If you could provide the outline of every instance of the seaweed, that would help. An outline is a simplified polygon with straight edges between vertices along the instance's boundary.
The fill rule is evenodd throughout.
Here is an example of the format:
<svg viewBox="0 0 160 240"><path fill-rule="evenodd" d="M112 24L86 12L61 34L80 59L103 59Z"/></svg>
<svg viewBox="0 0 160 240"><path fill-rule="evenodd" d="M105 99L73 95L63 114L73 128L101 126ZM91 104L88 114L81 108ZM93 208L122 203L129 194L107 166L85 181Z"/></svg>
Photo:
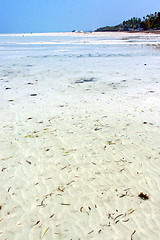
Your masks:
<svg viewBox="0 0 160 240"><path fill-rule="evenodd" d="M64 192L64 189L61 189L59 185L58 189L59 191Z"/></svg>
<svg viewBox="0 0 160 240"><path fill-rule="evenodd" d="M14 157L12 156L10 156L10 157L2 159L0 160L8 160Z"/></svg>
<svg viewBox="0 0 160 240"><path fill-rule="evenodd" d="M37 221L34 225L34 226L38 225L40 221Z"/></svg>
<svg viewBox="0 0 160 240"><path fill-rule="evenodd" d="M32 135L26 135L25 138L32 138Z"/></svg>
<svg viewBox="0 0 160 240"><path fill-rule="evenodd" d="M36 138L40 136L36 134L38 131L35 131L32 133L33 135L29 134L25 136L25 138L35 138L36 137ZM36 134L36 135L35 135Z"/></svg>
<svg viewBox="0 0 160 240"><path fill-rule="evenodd" d="M50 228L49 226L45 231L43 235L43 238L47 232Z"/></svg>
<svg viewBox="0 0 160 240"><path fill-rule="evenodd" d="M126 169L124 168L119 171L121 172L125 170Z"/></svg>
<svg viewBox="0 0 160 240"><path fill-rule="evenodd" d="M148 200L149 198L149 196L148 195L143 193L142 191L138 196L142 199L144 200Z"/></svg>
<svg viewBox="0 0 160 240"><path fill-rule="evenodd" d="M2 172L8 168L4 167L3 167L1 171L2 171Z"/></svg>
<svg viewBox="0 0 160 240"><path fill-rule="evenodd" d="M29 164L31 164L31 162L27 160L25 161Z"/></svg>
<svg viewBox="0 0 160 240"><path fill-rule="evenodd" d="M71 183L75 182L73 179L72 181L66 184L66 185L70 185Z"/></svg>
<svg viewBox="0 0 160 240"><path fill-rule="evenodd" d="M133 240L132 236L135 234L136 230L135 229L131 235L131 240Z"/></svg>
<svg viewBox="0 0 160 240"><path fill-rule="evenodd" d="M106 142L109 144L107 145L109 145L116 144L111 141Z"/></svg>
<svg viewBox="0 0 160 240"><path fill-rule="evenodd" d="M97 128L97 127L93 130L97 131L103 129L101 128Z"/></svg>
<svg viewBox="0 0 160 240"><path fill-rule="evenodd" d="M133 213L135 210L134 209L128 213L128 215Z"/></svg>
<svg viewBox="0 0 160 240"><path fill-rule="evenodd" d="M90 234L94 232L94 230L93 230L88 233L89 234Z"/></svg>

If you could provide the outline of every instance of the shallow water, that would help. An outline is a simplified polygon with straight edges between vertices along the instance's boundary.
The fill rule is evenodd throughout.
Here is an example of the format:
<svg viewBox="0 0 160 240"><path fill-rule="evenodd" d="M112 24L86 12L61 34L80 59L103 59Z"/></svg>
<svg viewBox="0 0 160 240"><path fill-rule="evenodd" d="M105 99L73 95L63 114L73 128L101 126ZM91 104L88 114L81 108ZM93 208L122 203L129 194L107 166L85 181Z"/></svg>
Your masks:
<svg viewBox="0 0 160 240"><path fill-rule="evenodd" d="M64 90L69 86L77 85L90 90L92 86L97 87L97 94L106 87L108 91L115 90L125 92L127 87L127 91L132 91L133 88L139 88L143 89L147 86L154 89L159 87L160 59L160 35L156 34L128 33L90 33L86 34L82 33L52 33L50 34L30 34L0 35L0 67L1 73L0 77L2 85L2 96L6 97L6 93L5 89L10 93L12 89L14 96L16 93L15 88L11 88L15 83L18 88L17 91L23 99L27 93L26 85L33 86L32 90L37 91L35 83L37 82L42 83L41 88L46 94L45 96L47 99L47 91L52 90L54 95L57 88L58 89Z"/></svg>
<svg viewBox="0 0 160 240"><path fill-rule="evenodd" d="M1 80L13 81L13 79L17 79L18 83L22 78L26 78L30 81L34 78L39 78L45 80L50 79L50 81L63 82L67 82L71 83L81 79L82 78L94 78L100 82L106 82L110 83L124 80L133 82L133 80L142 78L138 75L142 75L144 80L148 81L148 77L153 80L156 70L159 70L160 54L160 35L154 34L144 34L138 33L134 34L122 33L90 33L86 34L80 33L54 33L50 34L28 34L6 35L0 35L0 58L1 62L0 66L1 70ZM148 73L148 68L152 69L151 77Z"/></svg>

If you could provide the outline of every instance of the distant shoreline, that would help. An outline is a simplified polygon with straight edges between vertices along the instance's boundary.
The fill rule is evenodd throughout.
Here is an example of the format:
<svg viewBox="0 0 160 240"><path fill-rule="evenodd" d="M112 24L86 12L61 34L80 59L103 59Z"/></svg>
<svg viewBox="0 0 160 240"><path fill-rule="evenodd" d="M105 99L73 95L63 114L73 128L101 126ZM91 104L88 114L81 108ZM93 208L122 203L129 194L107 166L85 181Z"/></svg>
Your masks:
<svg viewBox="0 0 160 240"><path fill-rule="evenodd" d="M150 29L148 30L137 30L139 31L133 30L124 31L122 30L123 31L118 30L112 31L114 30L109 31L111 30L101 31L93 31L96 32L102 32L100 33L104 32L102 33L107 32L115 32L113 33L117 32L130 33L151 33L160 34L160 29L155 30L157 29Z"/></svg>
<svg viewBox="0 0 160 240"><path fill-rule="evenodd" d="M14 35L21 36L19 35L26 36L43 35L52 35L56 34L60 35L67 34L84 34L89 33L87 34L98 33L134 33L132 34L142 33L147 34L145 33L151 34L149 33L156 34L160 34L160 29L151 29L147 30L124 30L126 31L122 30L113 30L99 31L95 30L91 31L79 31L81 32L77 31L73 32L74 31L66 32L50 32L36 33L32 32L34 33L0 33L0 36L13 35Z"/></svg>

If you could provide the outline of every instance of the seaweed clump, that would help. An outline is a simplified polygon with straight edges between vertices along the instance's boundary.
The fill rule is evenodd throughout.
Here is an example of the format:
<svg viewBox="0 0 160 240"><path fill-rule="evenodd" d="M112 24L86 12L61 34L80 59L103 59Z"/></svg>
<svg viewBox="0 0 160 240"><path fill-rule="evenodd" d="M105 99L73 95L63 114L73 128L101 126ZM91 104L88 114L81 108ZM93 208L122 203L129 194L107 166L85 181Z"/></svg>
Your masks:
<svg viewBox="0 0 160 240"><path fill-rule="evenodd" d="M148 200L149 198L149 196L148 195L143 193L142 191L138 196L142 199L144 200Z"/></svg>

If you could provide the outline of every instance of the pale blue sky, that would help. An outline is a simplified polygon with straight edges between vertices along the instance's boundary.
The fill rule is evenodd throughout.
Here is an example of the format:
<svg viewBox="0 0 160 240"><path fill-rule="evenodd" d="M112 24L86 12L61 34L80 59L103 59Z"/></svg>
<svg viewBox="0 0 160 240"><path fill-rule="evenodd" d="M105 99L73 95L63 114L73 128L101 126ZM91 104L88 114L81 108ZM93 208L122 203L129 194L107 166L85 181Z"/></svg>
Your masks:
<svg viewBox="0 0 160 240"><path fill-rule="evenodd" d="M78 30L94 30L100 27L108 25L115 25L120 23L132 17L142 17L152 13L160 11L160 0L0 0L0 33L19 33L42 32L54 32Z"/></svg>

